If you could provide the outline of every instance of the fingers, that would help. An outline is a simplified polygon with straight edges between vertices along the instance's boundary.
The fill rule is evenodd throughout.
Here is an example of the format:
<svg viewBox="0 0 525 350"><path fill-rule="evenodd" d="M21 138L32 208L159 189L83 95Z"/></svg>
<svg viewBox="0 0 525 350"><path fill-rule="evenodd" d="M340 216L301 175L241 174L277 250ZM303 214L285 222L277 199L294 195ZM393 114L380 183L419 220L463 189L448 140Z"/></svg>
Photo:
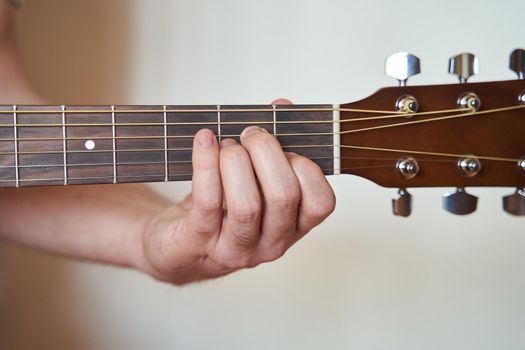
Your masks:
<svg viewBox="0 0 525 350"><path fill-rule="evenodd" d="M222 216L222 188L219 164L219 148L213 132L210 130L205 129L199 131L194 138L192 160L193 167L192 190L192 198L191 209L188 215L187 223L188 227L187 232L197 237L192 237L197 245L203 241L207 241L212 236L220 231Z"/></svg>
<svg viewBox="0 0 525 350"><path fill-rule="evenodd" d="M251 249L257 244L259 238L260 222L262 205L257 183L248 152L233 139L226 139L221 142L220 149L220 167L227 211L223 226L224 229L218 242L220 252L228 251L235 255Z"/></svg>
<svg viewBox="0 0 525 350"><path fill-rule="evenodd" d="M281 98L279 99L277 99L272 102L272 104L277 105L292 105L292 102L290 100Z"/></svg>
<svg viewBox="0 0 525 350"><path fill-rule="evenodd" d="M261 245L266 246L272 246L283 240L283 238L292 234L296 231L296 222L298 209L301 198L301 192L298 180L289 162L277 140L263 128L251 127L244 130L241 135L241 143L248 151L264 197L264 217L262 223L263 232L261 238Z"/></svg>
<svg viewBox="0 0 525 350"><path fill-rule="evenodd" d="M333 190L319 167L313 162L305 157L292 153L286 153L292 168L297 176L301 190L301 202L297 221L298 235L297 239L301 237L313 228L318 225L332 213L335 208L336 199Z"/></svg>

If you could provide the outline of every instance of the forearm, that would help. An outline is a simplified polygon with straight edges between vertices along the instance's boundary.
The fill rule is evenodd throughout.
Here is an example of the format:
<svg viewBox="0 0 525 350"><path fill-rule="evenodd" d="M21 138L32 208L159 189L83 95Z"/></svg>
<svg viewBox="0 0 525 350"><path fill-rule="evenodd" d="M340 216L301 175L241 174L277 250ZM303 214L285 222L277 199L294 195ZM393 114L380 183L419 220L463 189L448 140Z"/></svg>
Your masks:
<svg viewBox="0 0 525 350"><path fill-rule="evenodd" d="M48 252L74 258L126 266L139 267L142 263L142 237L145 226L150 218L165 210L170 204L143 185L101 185L99 186L80 186L4 189L0 189L0 237L13 242Z"/></svg>

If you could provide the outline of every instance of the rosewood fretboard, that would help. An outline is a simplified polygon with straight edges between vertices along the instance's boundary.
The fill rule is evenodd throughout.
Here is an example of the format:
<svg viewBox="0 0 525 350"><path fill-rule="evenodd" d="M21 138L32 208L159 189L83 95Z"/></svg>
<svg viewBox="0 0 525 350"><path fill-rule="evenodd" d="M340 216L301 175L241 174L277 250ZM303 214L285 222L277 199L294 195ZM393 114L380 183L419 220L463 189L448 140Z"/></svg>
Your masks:
<svg viewBox="0 0 525 350"><path fill-rule="evenodd" d="M254 124L263 127L276 136L285 150L306 156L316 162L327 175L334 173L334 114L332 105L255 106L22 106L2 105L0 109L0 187L139 182L178 181L192 179L191 148L194 134L200 129L207 128L213 130L219 139L228 138L239 139L239 135L244 128Z"/></svg>

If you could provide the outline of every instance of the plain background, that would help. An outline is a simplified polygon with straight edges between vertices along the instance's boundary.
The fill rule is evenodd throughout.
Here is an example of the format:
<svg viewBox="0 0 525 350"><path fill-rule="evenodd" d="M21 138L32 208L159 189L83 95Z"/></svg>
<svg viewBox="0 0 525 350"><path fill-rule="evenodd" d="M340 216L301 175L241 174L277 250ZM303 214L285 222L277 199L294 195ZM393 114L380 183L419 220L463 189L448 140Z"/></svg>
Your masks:
<svg viewBox="0 0 525 350"><path fill-rule="evenodd" d="M5 246L1 255L0 344L1 349L248 349L523 349L525 345L525 222L501 211L501 197L512 189L471 189L480 196L479 212L467 217L454 217L441 210L440 195L450 189L414 189L415 209L410 219L394 218L389 207L396 190L381 188L365 180L348 176L330 178L339 199L335 214L277 262L212 281L181 288L161 284L138 272L97 265L72 262ZM298 103L341 103L363 98L380 87L396 83L382 74L385 56L406 49L421 57L423 74L411 80L411 84L452 83L456 80L445 72L448 56L470 50L480 57L481 74L471 81L514 79L507 67L510 50L525 45L523 22L525 3L521 0L493 1L356 0L352 1L246 0L104 0L28 0L20 15L19 32L25 62L36 86L54 103L128 103L143 104L266 103L278 97L287 97ZM154 185L162 194L178 200L189 191L189 183Z"/></svg>

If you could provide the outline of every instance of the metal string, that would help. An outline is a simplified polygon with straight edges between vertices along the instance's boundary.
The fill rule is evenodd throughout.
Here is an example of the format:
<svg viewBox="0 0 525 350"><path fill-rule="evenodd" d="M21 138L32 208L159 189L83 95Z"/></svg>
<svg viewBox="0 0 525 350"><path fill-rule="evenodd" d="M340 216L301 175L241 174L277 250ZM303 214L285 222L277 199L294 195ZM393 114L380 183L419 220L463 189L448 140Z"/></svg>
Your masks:
<svg viewBox="0 0 525 350"><path fill-rule="evenodd" d="M139 178L142 179L148 178L153 179L160 178L164 178L164 174L145 174L143 175L119 175L118 180L133 179ZM114 176L93 176L89 177L83 177L79 178L69 177L68 180L71 181L79 181L102 180L113 180ZM44 179L22 179L18 180L22 183L25 182L44 182L63 181L63 178L48 178ZM367 166L351 167L343 168L340 170L356 170L376 168L384 168L392 166L390 165L382 165L378 166ZM177 177L185 177L192 176L192 173L187 173L183 174L169 174L170 179ZM14 182L14 180L0 180L0 183L5 183ZM322 171L333 171L333 168L321 168Z"/></svg>
<svg viewBox="0 0 525 350"><path fill-rule="evenodd" d="M290 145L282 146L282 148L318 148L322 147L333 148L334 146L344 148L376 151L400 153L417 154L446 157L453 157L455 158L464 156L463 154L449 153L433 152L429 151L413 150L397 149L376 147L353 145L335 145L331 144L329 145ZM166 149L145 149L105 150L91 151L87 150L67 151L67 153L87 153L138 152L164 152ZM481 159L506 162L518 162L519 159L480 155L476 155L477 158ZM16 153L19 155L46 154L63 154L63 151L42 151L22 152L24 151ZM191 151L193 148L177 148L175 149L168 149L168 151ZM15 155L15 152L3 152L5 153L0 153L0 155Z"/></svg>
<svg viewBox="0 0 525 350"><path fill-rule="evenodd" d="M191 164L192 160L181 160L179 161L170 161L166 162L162 161L132 162L117 162L116 166L134 166L174 164ZM363 157L341 156L339 157L307 157L311 160L324 160L343 159L360 160L383 161L396 161L400 158L372 157ZM21 165L17 166L21 169L26 168L52 168L57 167L61 168L65 165L61 164L41 164ZM104 166L113 166L113 163L71 163L67 165L68 168L77 167ZM455 163L455 160L439 159L418 159L418 162L438 162ZM13 169L17 167L15 165L9 165L5 166L0 166L0 169Z"/></svg>
<svg viewBox="0 0 525 350"><path fill-rule="evenodd" d="M392 114L368 117L346 119L342 119L338 121L328 120L314 120L272 121L230 121L190 122L152 122L132 123L128 122L124 123L115 123L115 126L187 126L244 125L248 125L301 124L332 124L336 122L340 123L355 122L374 120L396 118L405 118L417 116L440 114L455 112L466 112L471 110L464 108L456 108L443 110L414 113L396 112L389 112ZM19 123L15 126L24 127L61 127L65 126L70 127L109 127L114 125L114 123L66 123L65 125L62 123ZM0 127L13 127L13 124L0 124ZM218 112L224 113L224 111L216 109L215 114ZM246 110L243 112L253 112L253 110ZM71 114L67 110L65 114ZM337 109L332 109L332 111L337 111ZM115 111L115 113L123 113L121 112ZM23 114L21 111L16 113ZM277 112L281 112L280 108ZM15 113L12 110L11 114Z"/></svg>
<svg viewBox="0 0 525 350"><path fill-rule="evenodd" d="M382 125L364 128L342 131L338 133L331 132L313 133L298 133L276 134L273 136L318 136L339 135L380 129L431 122L443 120L460 118L478 115L483 115L511 110L524 109L525 106L519 105L481 111L464 113L427 119ZM155 126L178 125L217 125L218 123L209 122L193 123L190 122L186 123L134 123L114 124L110 123L100 124L70 124L66 126L92 126L90 127L99 126ZM88 139L92 140L111 139L153 139L176 138L193 138L195 135L173 135L171 136L148 136L126 137L98 137L90 138L70 137L65 140L84 140ZM356 118L337 121L284 121L276 123L295 124L328 124L361 121L366 120L371 118ZM275 124L273 122L265 122L221 122L221 124L246 125ZM61 124L18 124L15 126L35 127L61 127L65 125ZM18 138L18 141L46 141L63 140L63 138L53 138ZM423 112L418 115L437 114L447 113L451 111L466 110L464 109L456 109L452 110L448 110L428 112ZM14 124L0 124L0 127L12 127ZM416 114L395 115L395 117L405 116L404 117L416 115ZM238 137L241 135L220 135L223 137ZM12 138L0 139L0 141L14 141L13 137ZM370 117L373 118L389 118L393 116Z"/></svg>
<svg viewBox="0 0 525 350"><path fill-rule="evenodd" d="M372 110L368 109L339 108L327 107L325 108L311 107L305 108L276 108L276 112L334 112L332 111L348 112L382 114L406 114L402 111ZM251 108L248 106L245 108L220 108L221 113L241 113L250 112L254 113L273 112L275 108ZM186 109L169 109L168 105L166 111L169 113L186 113L190 114L197 113L216 113L220 110L216 107L212 109L200 109L196 108ZM162 109L115 109L116 113L140 114L145 113L163 113L165 109L161 108ZM67 114L100 114L111 113L110 107L116 107L114 106L108 106L108 110L93 109L77 110L67 110ZM18 109L15 113L22 114L54 114L61 113L61 110L22 110ZM0 110L0 114L13 114L13 110L10 106L10 110Z"/></svg>

